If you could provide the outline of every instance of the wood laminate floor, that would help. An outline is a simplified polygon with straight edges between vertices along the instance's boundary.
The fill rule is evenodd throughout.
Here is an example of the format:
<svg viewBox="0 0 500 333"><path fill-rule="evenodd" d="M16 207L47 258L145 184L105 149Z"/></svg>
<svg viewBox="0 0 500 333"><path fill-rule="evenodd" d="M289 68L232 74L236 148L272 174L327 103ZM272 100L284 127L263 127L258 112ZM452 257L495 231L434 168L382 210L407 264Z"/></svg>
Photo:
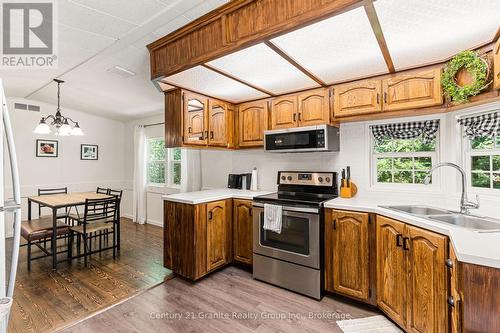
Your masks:
<svg viewBox="0 0 500 333"><path fill-rule="evenodd" d="M171 271L163 267L162 258L163 236L161 227L149 225L138 225L123 217L121 225L121 251L115 260L112 256L112 251L93 255L89 267L85 268L82 259L74 260L72 264L64 263L59 264L57 272L52 270L50 257L33 261L31 271L27 272L26 247L21 248L14 298L9 325L9 332L50 332L55 331L119 302L160 283L171 276ZM36 256L42 253L36 249ZM62 253L60 258L65 258ZM7 243L9 249L11 243Z"/></svg>
<svg viewBox="0 0 500 333"><path fill-rule="evenodd" d="M251 273L236 267L229 267L221 271L212 274L196 283L177 278L167 281L127 301L65 330L66 333L111 332L125 333L132 332L285 332L342 332L335 322L342 319L367 317L379 314L377 310L342 299L326 296L319 302L313 299L252 279Z"/></svg>

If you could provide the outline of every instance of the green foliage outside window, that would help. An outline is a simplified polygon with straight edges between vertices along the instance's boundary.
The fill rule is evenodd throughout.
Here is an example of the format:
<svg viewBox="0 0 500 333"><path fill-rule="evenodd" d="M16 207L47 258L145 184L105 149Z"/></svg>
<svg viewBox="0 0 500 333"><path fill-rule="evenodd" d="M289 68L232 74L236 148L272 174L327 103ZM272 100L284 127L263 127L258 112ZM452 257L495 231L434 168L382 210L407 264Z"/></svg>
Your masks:
<svg viewBox="0 0 500 333"><path fill-rule="evenodd" d="M153 139L148 139L147 144L147 148L148 160L147 167L148 183L153 184L165 184L165 149L164 140L155 138Z"/></svg>
<svg viewBox="0 0 500 333"><path fill-rule="evenodd" d="M425 177L432 166L432 156L412 156L415 152L420 154L426 152L433 153L436 149L436 140L427 144L419 137L414 139L396 139L380 141L376 141L374 147L374 153L377 157L376 161L377 177L377 183L384 183L415 184L422 184ZM403 154L408 156L390 156L396 153L399 155Z"/></svg>

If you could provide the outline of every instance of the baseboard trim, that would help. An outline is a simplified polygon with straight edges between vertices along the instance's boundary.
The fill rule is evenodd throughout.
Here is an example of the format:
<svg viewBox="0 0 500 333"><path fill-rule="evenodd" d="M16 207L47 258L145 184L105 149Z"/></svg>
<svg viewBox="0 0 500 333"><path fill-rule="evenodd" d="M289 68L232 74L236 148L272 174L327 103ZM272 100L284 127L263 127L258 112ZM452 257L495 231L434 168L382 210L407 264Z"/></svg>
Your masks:
<svg viewBox="0 0 500 333"><path fill-rule="evenodd" d="M156 226L163 227L163 223L162 221L158 221L149 219L145 222L148 224L154 225Z"/></svg>

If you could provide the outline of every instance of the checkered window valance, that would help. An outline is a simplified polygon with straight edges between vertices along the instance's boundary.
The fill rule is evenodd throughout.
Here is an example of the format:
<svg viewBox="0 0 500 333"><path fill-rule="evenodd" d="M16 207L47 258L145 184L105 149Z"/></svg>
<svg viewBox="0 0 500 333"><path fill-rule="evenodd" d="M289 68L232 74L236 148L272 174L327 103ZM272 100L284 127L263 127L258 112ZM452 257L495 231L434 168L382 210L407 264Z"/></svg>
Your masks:
<svg viewBox="0 0 500 333"><path fill-rule="evenodd" d="M458 120L458 123L463 126L465 135L470 139L477 139L481 137L493 137L496 132L500 136L500 113L496 112L491 113L463 118Z"/></svg>
<svg viewBox="0 0 500 333"><path fill-rule="evenodd" d="M377 141L382 141L390 139L411 139L421 137L426 144L431 143L436 138L436 134L439 128L439 120L427 120L429 121L424 121L400 123L395 123L380 125L374 125L370 127L374 136Z"/></svg>

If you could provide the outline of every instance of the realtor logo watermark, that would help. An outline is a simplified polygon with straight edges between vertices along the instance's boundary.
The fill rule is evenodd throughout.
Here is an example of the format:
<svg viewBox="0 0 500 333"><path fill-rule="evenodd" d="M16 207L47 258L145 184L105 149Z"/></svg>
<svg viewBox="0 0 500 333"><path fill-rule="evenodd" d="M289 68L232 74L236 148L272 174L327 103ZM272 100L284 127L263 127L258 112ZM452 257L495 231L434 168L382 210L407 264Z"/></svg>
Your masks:
<svg viewBox="0 0 500 333"><path fill-rule="evenodd" d="M57 67L56 28L57 30L56 7L53 0L10 1L2 0L0 3L2 8L1 19L2 19L1 26L2 30L1 35L2 50L0 67L4 69L9 68L34 68L32 69L49 68L53 69Z"/></svg>

